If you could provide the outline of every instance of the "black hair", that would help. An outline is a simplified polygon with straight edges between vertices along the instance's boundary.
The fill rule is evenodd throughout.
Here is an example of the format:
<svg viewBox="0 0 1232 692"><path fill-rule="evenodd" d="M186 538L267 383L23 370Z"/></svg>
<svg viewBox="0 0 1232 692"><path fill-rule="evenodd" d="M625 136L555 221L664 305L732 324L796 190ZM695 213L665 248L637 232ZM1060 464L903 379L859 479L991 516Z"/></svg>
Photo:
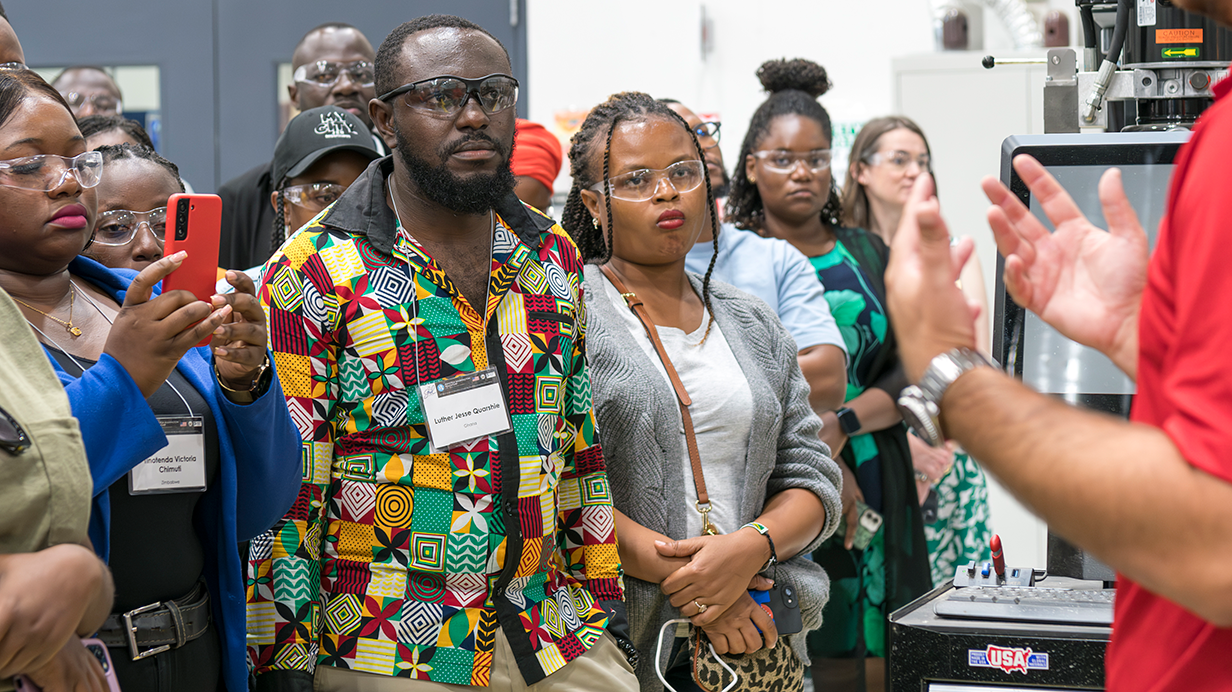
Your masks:
<svg viewBox="0 0 1232 692"><path fill-rule="evenodd" d="M671 98L659 98L655 99L661 103L670 105L677 104L681 104L681 101Z"/></svg>
<svg viewBox="0 0 1232 692"><path fill-rule="evenodd" d="M380 96L402 85L397 82L396 73L402 48L409 36L427 30L442 28L464 29L477 31L489 37L499 45L508 60L509 53L502 43L491 33L479 25L457 16L441 14L433 14L419 17L404 23L394 29L384 40L378 50L374 61L375 83L375 93Z"/></svg>
<svg viewBox="0 0 1232 692"><path fill-rule="evenodd" d="M72 118L72 111L63 96L36 73L30 70L0 71L0 127L6 124L26 97L33 93L44 96L62 105Z"/></svg>
<svg viewBox="0 0 1232 692"><path fill-rule="evenodd" d="M6 13L2 4L0 4L0 18L5 19L3 20L8 21L8 18Z"/></svg>
<svg viewBox="0 0 1232 692"><path fill-rule="evenodd" d="M77 121L78 126L83 136L88 138L94 135L115 130L120 130L137 141L137 143L152 150L154 146L147 132L138 122L120 115L96 115L85 116Z"/></svg>
<svg viewBox="0 0 1232 692"><path fill-rule="evenodd" d="M151 162L161 167L173 177L181 192L185 192L185 186L180 176L178 166L158 154L151 148L139 145L135 146L129 143L125 143L117 145L104 145L95 150L102 153L104 165L121 160L139 160Z"/></svg>
<svg viewBox="0 0 1232 692"><path fill-rule="evenodd" d="M74 65L63 69L51 82L52 86L56 84L70 71L94 71L103 74L111 83L114 86L117 97L122 98L122 94L119 87L118 83L115 82L114 77L103 68L96 65Z"/></svg>
<svg viewBox="0 0 1232 692"><path fill-rule="evenodd" d="M590 111L577 132L573 135L568 155L573 182L560 221L562 226L574 240L584 261L595 264L604 264L610 261L613 244L613 216L609 194L603 193L607 225L606 238L583 202L581 192L609 178L611 144L617 124L622 121L641 121L655 117L678 123L690 136L699 160L705 161L704 152L693 129L689 127L682 117L664 103L641 92L621 92L613 95ZM719 228L716 218L714 198L708 175L703 174L712 233L713 254L703 280L702 300L710 316L703 342L708 335L714 319L710 301L710 280L717 257ZM600 138L604 140L601 177L597 177L594 169L597 151L595 145Z"/></svg>
<svg viewBox="0 0 1232 692"><path fill-rule="evenodd" d="M270 250L270 256L276 254L286 239L285 199L281 189L276 192L276 213L272 223Z"/></svg>
<svg viewBox="0 0 1232 692"><path fill-rule="evenodd" d="M777 116L796 115L812 119L818 123L828 138L832 139L833 131L830 116L816 99L832 86L823 67L811 61L803 59L779 59L764 62L755 73L770 96L755 111L743 141L735 169L726 209L727 218L737 227L748 230L761 230L764 225L764 207L756 185L748 180L744 163L769 133L771 123ZM842 214L840 197L832 174L828 199L821 211L822 221L836 227Z"/></svg>

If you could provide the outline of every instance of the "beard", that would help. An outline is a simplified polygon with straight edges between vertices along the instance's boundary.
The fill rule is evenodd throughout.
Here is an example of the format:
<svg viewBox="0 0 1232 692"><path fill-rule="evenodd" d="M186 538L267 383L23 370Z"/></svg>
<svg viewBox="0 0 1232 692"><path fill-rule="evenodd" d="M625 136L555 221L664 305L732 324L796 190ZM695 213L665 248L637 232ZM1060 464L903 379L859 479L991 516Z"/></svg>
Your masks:
<svg viewBox="0 0 1232 692"><path fill-rule="evenodd" d="M395 123L393 128L398 155L406 166L411 179L426 198L456 213L478 215L494 209L501 200L513 192L516 182L511 169L510 147L505 146L485 134L477 133L438 149L435 162L419 157L415 154ZM491 145L502 160L498 169L490 173L479 173L464 177L454 174L446 166L449 157L463 145L475 141L481 141Z"/></svg>

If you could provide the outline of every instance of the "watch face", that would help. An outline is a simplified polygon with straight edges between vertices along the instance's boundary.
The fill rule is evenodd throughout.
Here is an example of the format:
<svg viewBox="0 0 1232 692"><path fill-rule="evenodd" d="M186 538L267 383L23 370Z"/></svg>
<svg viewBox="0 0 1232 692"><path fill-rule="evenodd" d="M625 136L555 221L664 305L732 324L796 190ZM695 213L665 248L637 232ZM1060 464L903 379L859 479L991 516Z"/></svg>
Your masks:
<svg viewBox="0 0 1232 692"><path fill-rule="evenodd" d="M925 441L935 447L941 446L944 442L940 429L938 412L935 407L923 397L923 393L917 386L912 386L903 390L898 402L898 406L905 423Z"/></svg>

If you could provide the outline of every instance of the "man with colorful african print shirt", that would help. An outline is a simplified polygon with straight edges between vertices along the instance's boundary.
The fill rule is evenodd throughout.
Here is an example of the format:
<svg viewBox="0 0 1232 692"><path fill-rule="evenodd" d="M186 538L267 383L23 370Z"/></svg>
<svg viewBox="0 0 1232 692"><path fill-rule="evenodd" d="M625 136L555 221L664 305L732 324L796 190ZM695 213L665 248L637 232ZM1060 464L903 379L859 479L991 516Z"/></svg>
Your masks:
<svg viewBox="0 0 1232 692"><path fill-rule="evenodd" d="M517 88L504 47L486 31L460 18L434 15L403 24L386 39L376 57L377 99L369 104L373 122L396 155L378 160L336 201L268 263L261 298L269 315L275 364L303 438L303 483L298 503L270 533L252 544L248 588L249 648L258 690L311 690L322 690L442 690L465 684L504 690L638 689L623 643L623 594L606 471L595 432L584 344L585 318L578 252L564 230L516 200L510 168ZM453 432L465 420L477 436Z"/></svg>

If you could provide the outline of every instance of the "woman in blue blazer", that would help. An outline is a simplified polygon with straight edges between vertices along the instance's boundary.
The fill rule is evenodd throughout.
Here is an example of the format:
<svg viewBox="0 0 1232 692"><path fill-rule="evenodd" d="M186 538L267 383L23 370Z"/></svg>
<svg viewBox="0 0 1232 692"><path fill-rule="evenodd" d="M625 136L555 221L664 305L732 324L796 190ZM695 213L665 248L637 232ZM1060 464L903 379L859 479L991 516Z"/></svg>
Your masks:
<svg viewBox="0 0 1232 692"><path fill-rule="evenodd" d="M268 529L293 504L300 485L300 438L289 415L267 351L265 321L247 276L233 275L237 293L203 302L180 290L161 295L154 287L183 261L183 255L161 258L142 271L113 270L78 255L92 241L97 214L96 186L104 173L100 154L88 152L64 100L32 72L0 73L0 285L14 298L54 364L80 425L89 461L94 496L89 531L96 551L109 561L116 579L116 605L99 635L108 645L124 690L246 690L244 585L238 544ZM43 687L64 688L89 654L71 643L34 681ZM146 217L137 230L154 232ZM195 347L204 337L212 337L208 347Z"/></svg>

